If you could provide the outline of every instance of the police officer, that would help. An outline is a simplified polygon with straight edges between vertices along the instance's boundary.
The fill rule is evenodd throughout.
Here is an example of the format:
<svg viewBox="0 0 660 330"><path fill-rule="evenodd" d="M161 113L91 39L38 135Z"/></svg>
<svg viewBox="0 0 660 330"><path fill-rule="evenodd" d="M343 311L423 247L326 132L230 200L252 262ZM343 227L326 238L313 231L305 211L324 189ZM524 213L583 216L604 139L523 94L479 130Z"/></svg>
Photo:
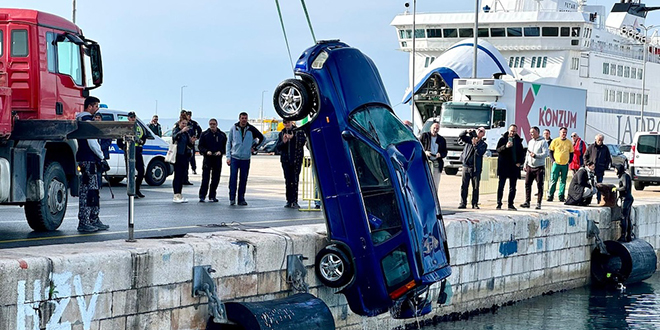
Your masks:
<svg viewBox="0 0 660 330"><path fill-rule="evenodd" d="M146 196L141 193L140 189L145 173L144 163L142 153L143 155L143 146L146 142L146 135L141 125L137 124L136 126L135 149L135 165L137 174L136 179L136 185L135 198L143 198ZM127 172L128 174L128 149L123 140L118 139L118 146L124 150ZM128 118L131 123L136 121L136 113L132 111L128 113Z"/></svg>
<svg viewBox="0 0 660 330"><path fill-rule="evenodd" d="M109 226L101 222L99 218L100 203L99 202L99 188L100 184L97 173L100 162L104 159L98 139L78 139L78 148L76 156L81 173L81 181L79 187L79 214L78 212L79 223L77 230L81 232L95 232L99 230L107 230ZM90 96L85 99L84 104L84 111L76 115L77 120L84 121L92 121L94 114L98 111L100 101L98 98Z"/></svg>

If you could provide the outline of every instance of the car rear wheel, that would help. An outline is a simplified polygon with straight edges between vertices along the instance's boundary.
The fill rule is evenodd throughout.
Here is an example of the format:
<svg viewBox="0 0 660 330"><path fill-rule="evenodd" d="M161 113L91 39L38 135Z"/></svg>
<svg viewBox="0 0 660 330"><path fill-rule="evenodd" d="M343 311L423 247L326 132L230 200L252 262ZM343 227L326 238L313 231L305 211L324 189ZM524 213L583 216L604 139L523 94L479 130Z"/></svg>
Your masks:
<svg viewBox="0 0 660 330"><path fill-rule="evenodd" d="M68 199L68 182L63 168L59 162L52 161L46 164L44 168L44 174L43 178L45 191L44 198L39 201L31 201L26 203L24 208L27 221L30 227L36 231L53 231L59 228L64 218Z"/></svg>
<svg viewBox="0 0 660 330"><path fill-rule="evenodd" d="M644 189L645 186L643 182L638 181L634 181L634 187L636 190L640 190L640 191Z"/></svg>
<svg viewBox="0 0 660 330"><path fill-rule="evenodd" d="M316 274L320 281L325 285L332 288L339 288L349 283L353 276L353 268L351 263L346 254L334 245L330 245L323 248L316 256L315 268Z"/></svg>
<svg viewBox="0 0 660 330"><path fill-rule="evenodd" d="M157 160L153 160L149 163L145 177L145 180L149 186L158 186L162 185L165 181L167 176L168 170L164 162L160 160L156 159Z"/></svg>
<svg viewBox="0 0 660 330"><path fill-rule="evenodd" d="M457 168L445 168L445 173L448 175L455 175L457 174L459 169Z"/></svg>
<svg viewBox="0 0 660 330"><path fill-rule="evenodd" d="M287 79L278 85L274 93L273 99L274 107L279 116L286 120L290 120L295 121L300 120L308 116L311 111L312 105L312 101L310 95L309 88L305 82L295 79Z"/></svg>

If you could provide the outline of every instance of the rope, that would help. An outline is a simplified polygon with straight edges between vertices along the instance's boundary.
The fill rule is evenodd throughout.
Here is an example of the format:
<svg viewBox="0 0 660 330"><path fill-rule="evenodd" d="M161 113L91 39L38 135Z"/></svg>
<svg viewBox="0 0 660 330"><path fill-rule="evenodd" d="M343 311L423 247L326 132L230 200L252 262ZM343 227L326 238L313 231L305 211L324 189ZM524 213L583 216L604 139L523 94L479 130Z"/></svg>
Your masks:
<svg viewBox="0 0 660 330"><path fill-rule="evenodd" d="M279 2L278 0L275 0L281 25L283 32L288 53L288 54L290 61L292 70L295 76L295 71L292 58L288 40L282 16L280 7Z"/></svg>
<svg viewBox="0 0 660 330"><path fill-rule="evenodd" d="M310 19L308 13L304 0L301 0L302 8L303 6L304 11L308 24L311 33L313 38L314 43L316 44L317 42Z"/></svg>

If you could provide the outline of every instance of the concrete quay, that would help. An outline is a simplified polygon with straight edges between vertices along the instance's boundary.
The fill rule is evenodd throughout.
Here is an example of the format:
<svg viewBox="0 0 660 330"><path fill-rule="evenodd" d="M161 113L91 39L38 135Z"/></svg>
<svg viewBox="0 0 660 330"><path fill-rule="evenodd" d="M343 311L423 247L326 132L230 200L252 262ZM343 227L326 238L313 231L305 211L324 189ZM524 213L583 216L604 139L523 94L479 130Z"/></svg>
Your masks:
<svg viewBox="0 0 660 330"><path fill-rule="evenodd" d="M310 259L303 261L308 271L306 278L311 293L323 299L332 311L338 329L393 328L413 321L392 320L387 314L372 318L360 317L350 312L342 295L320 284L314 275L313 262L315 254L324 244L325 228L323 224L242 231L191 234L182 238L142 240L137 244L118 241L6 249L0 258L0 329L103 329L205 329L207 318L206 298L192 298L192 266L211 264L217 272L212 275L218 287L218 295L224 301L261 301L284 297L292 293L292 288L286 279L286 254L302 254ZM546 207L541 212L464 212L445 216L453 273L449 279L453 293L449 305L437 307L420 321L447 314L464 312L536 296L545 292L575 288L589 283L590 266L589 262L594 243L586 234L588 220L598 221L602 239L612 239L618 235L618 223L610 222L610 208L587 207L567 208L561 207ZM635 233L658 249L660 245L658 218L660 204L639 202L635 205L633 214L637 223Z"/></svg>

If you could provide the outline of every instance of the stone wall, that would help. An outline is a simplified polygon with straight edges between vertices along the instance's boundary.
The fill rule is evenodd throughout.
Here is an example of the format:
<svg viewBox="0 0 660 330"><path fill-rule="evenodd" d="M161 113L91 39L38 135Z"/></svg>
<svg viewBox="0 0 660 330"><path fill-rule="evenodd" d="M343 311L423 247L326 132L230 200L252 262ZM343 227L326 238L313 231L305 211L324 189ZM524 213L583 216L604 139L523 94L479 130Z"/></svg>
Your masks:
<svg viewBox="0 0 660 330"><path fill-rule="evenodd" d="M192 266L211 264L221 300L260 301L283 297L291 294L291 286L286 279L286 254L302 254L308 258L305 262L310 292L324 300L333 313L337 327L345 329L388 328L403 325L403 321L393 320L386 314L373 318L360 317L350 312L342 295L320 284L315 278L313 264L315 254L324 244L324 225L315 225L252 231L231 231L208 234L192 234L184 238L147 240L131 243L120 241L22 248L3 250L0 264L0 329L114 329L204 329L207 319L206 298L192 298ZM588 283L590 255L594 245L593 240L586 237L587 220L598 220L602 239L613 239L618 233L618 225L609 221L609 208L550 209L534 212L461 213L445 218L454 274L449 278L453 294L449 305L436 307L425 319L438 315L464 312L536 296L545 292L574 288ZM660 205L635 205L636 234L657 248L660 243L658 220Z"/></svg>

